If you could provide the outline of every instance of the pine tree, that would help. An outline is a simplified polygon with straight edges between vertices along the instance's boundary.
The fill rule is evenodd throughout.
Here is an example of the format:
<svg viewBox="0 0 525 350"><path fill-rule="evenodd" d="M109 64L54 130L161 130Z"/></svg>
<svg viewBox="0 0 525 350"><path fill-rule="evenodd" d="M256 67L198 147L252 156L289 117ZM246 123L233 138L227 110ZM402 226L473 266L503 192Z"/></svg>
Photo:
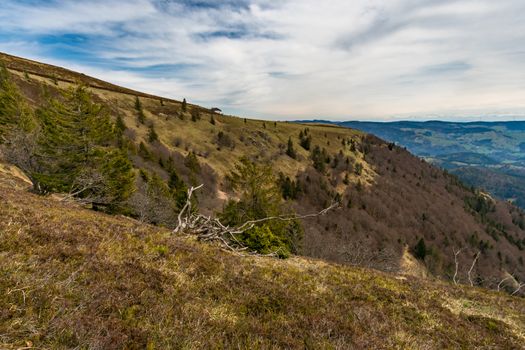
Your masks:
<svg viewBox="0 0 525 350"><path fill-rule="evenodd" d="M344 179L343 178L343 182L345 185L349 185L350 182L348 173L346 173Z"/></svg>
<svg viewBox="0 0 525 350"><path fill-rule="evenodd" d="M228 178L233 188L240 192L240 201L230 200L219 217L226 225L235 226L250 220L256 220L283 214L284 210L281 204L277 183L270 165L260 165L243 157ZM281 257L287 257L290 252L296 253L302 237L302 229L300 223L296 221L285 222L277 220L273 220L257 225L253 228L241 233L237 238L249 248L261 253L269 253L278 251Z"/></svg>
<svg viewBox="0 0 525 350"><path fill-rule="evenodd" d="M191 120L194 122L196 122L201 119L199 110L195 108L193 108L191 112Z"/></svg>
<svg viewBox="0 0 525 350"><path fill-rule="evenodd" d="M15 129L19 129L25 131L31 130L35 127L35 123L32 111L21 94L16 84L12 82L10 75L6 67L2 65L0 68L0 143L7 138L9 133Z"/></svg>
<svg viewBox="0 0 525 350"><path fill-rule="evenodd" d="M359 176L361 175L363 170L363 166L362 163L358 162L355 165L354 169L354 173Z"/></svg>
<svg viewBox="0 0 525 350"><path fill-rule="evenodd" d="M65 91L61 99L52 98L41 108L36 112L42 131L39 141L40 147L39 159L42 171L37 176L42 186L49 191L61 191L71 193L78 197L97 205L115 206L119 202L128 197L133 187L134 177L131 164L125 155L116 148L116 127L111 121L108 111L100 105L92 101L91 95L85 87L81 86Z"/></svg>
<svg viewBox="0 0 525 350"><path fill-rule="evenodd" d="M291 137L290 137L288 141L286 153L288 156L294 159L296 159L297 155L295 151Z"/></svg>
<svg viewBox="0 0 525 350"><path fill-rule="evenodd" d="M142 105L140 100L138 96L136 96L135 100L135 104L134 106L137 111L143 110L142 109Z"/></svg>
<svg viewBox="0 0 525 350"><path fill-rule="evenodd" d="M322 173L324 173L326 168L326 162L328 155L327 156L326 151L323 147L322 151L320 147L316 145L312 151L311 154L311 158L313 162L313 165L315 169Z"/></svg>
<svg viewBox="0 0 525 350"><path fill-rule="evenodd" d="M39 133L33 111L25 101L16 84L12 82L11 77L5 66L0 65L0 145L3 155L7 161L18 166L32 182L34 191L39 193L40 189L38 180L34 175L38 170L37 154L38 148L37 140Z"/></svg>
<svg viewBox="0 0 525 350"><path fill-rule="evenodd" d="M309 129L307 127L305 130L300 132L299 136L300 140L300 145L306 150L310 150L311 146L312 137L309 133Z"/></svg>
<svg viewBox="0 0 525 350"><path fill-rule="evenodd" d="M151 143L155 142L159 140L158 135L155 130L153 125L152 124L149 128L148 135L148 142Z"/></svg>
<svg viewBox="0 0 525 350"><path fill-rule="evenodd" d="M116 134L122 136L123 132L127 129L127 127L121 115L119 114L116 119L115 126Z"/></svg>
<svg viewBox="0 0 525 350"><path fill-rule="evenodd" d="M421 238L417 243L414 248L414 255L417 259L422 260L424 260L426 256L427 252L427 248L425 242L423 238Z"/></svg>
<svg viewBox="0 0 525 350"><path fill-rule="evenodd" d="M175 201L177 209L180 210L185 204L188 198L187 193L188 188L184 182L174 170L172 170L169 175L168 185L171 191L173 197Z"/></svg>
<svg viewBox="0 0 525 350"><path fill-rule="evenodd" d="M187 168L190 169L193 174L197 174L200 173L201 168L196 154L192 151L188 153L188 154L185 158L184 163Z"/></svg>
<svg viewBox="0 0 525 350"><path fill-rule="evenodd" d="M142 105L138 96L136 96L135 103L135 108L137 112L137 119L140 124L144 124L146 120L146 117L143 110Z"/></svg>
<svg viewBox="0 0 525 350"><path fill-rule="evenodd" d="M126 124L125 123L120 114L118 114L116 119L115 126L115 132L117 140L117 144L119 148L123 148L125 144L123 137L124 133L127 128Z"/></svg>
<svg viewBox="0 0 525 350"><path fill-rule="evenodd" d="M153 158L151 153L148 149L146 145L142 142L140 142L139 147L138 154L143 158L147 160L151 160Z"/></svg>

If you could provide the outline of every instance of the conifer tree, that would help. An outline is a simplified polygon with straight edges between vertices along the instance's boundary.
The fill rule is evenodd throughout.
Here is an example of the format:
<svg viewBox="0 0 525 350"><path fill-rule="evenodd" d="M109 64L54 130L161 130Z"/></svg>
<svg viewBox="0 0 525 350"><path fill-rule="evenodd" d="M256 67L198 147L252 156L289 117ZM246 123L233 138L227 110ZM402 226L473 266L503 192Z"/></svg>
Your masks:
<svg viewBox="0 0 525 350"><path fill-rule="evenodd" d="M191 120L194 122L196 122L201 119L199 110L194 108L191 111Z"/></svg>
<svg viewBox="0 0 525 350"><path fill-rule="evenodd" d="M144 113L142 105L138 96L136 96L135 103L135 108L137 112L137 119L140 124L144 124L146 120L146 117Z"/></svg>
<svg viewBox="0 0 525 350"><path fill-rule="evenodd" d="M155 142L159 140L158 135L155 130L153 125L154 124L150 125L148 133L148 142L151 143Z"/></svg>
<svg viewBox="0 0 525 350"><path fill-rule="evenodd" d="M30 131L36 126L34 120L32 111L25 101L15 83L12 82L10 75L6 67L2 65L0 68L0 144L8 137L9 132L13 131L13 129L20 129L24 131Z"/></svg>
<svg viewBox="0 0 525 350"><path fill-rule="evenodd" d="M293 144L291 137L290 137L288 141L286 153L288 156L294 159L296 159L297 155L295 150Z"/></svg>
<svg viewBox="0 0 525 350"><path fill-rule="evenodd" d="M188 188L184 182L174 170L172 170L169 175L168 185L171 191L173 197L175 201L176 207L180 211L185 204L187 200L187 192Z"/></svg>
<svg viewBox="0 0 525 350"><path fill-rule="evenodd" d="M427 248L425 242L423 238L421 238L417 243L414 248L414 255L417 259L424 260L426 256L427 252Z"/></svg>
<svg viewBox="0 0 525 350"><path fill-rule="evenodd" d="M116 119L115 128L117 135L122 136L123 132L127 129L127 127L121 115L119 114Z"/></svg>
<svg viewBox="0 0 525 350"><path fill-rule="evenodd" d="M305 130L300 132L299 136L300 140L300 145L306 150L310 150L311 146L312 137L309 133L309 129L307 127Z"/></svg>
<svg viewBox="0 0 525 350"><path fill-rule="evenodd" d="M220 216L224 223L231 226L235 226L250 220L255 220L282 215L285 211L281 204L278 185L270 165L259 165L246 158L241 158L240 162L229 176L229 180L232 185L240 194L240 201L229 200ZM274 220L257 225L253 228L242 233L237 238L249 248L261 253L270 253L278 251L281 257L285 257L292 253L297 253L302 236L302 229L300 224L297 220L286 222Z"/></svg>
<svg viewBox="0 0 525 350"><path fill-rule="evenodd" d="M315 169L322 173L324 173L326 167L326 163L327 159L329 160L328 156L329 157L324 148L323 147L322 151L320 147L316 145L312 151L311 154L311 158L313 162L313 165Z"/></svg>
<svg viewBox="0 0 525 350"><path fill-rule="evenodd" d="M136 96L135 101L135 105L134 105L136 110L138 111L142 109L142 105L140 100L138 96Z"/></svg>
<svg viewBox="0 0 525 350"><path fill-rule="evenodd" d="M108 111L100 105L92 101L91 95L85 87L81 86L65 91L61 99L53 98L49 99L45 105L36 112L42 130L40 140L39 160L42 171L36 175L46 190L66 192L97 205L115 206L129 196L133 187L134 177L131 164L125 155L116 148L116 127L111 121Z"/></svg>
<svg viewBox="0 0 525 350"><path fill-rule="evenodd" d="M151 160L152 159L152 155L150 151L148 149L144 142L140 142L139 147L138 154L143 158L147 160Z"/></svg>
<svg viewBox="0 0 525 350"><path fill-rule="evenodd" d="M5 66L0 65L0 147L5 158L9 162L18 166L32 182L34 191L39 192L39 184L38 180L34 175L38 170L38 165L36 154L38 147L36 140L38 139L39 129L34 117L33 111L25 101L16 84L12 82L10 74Z"/></svg>

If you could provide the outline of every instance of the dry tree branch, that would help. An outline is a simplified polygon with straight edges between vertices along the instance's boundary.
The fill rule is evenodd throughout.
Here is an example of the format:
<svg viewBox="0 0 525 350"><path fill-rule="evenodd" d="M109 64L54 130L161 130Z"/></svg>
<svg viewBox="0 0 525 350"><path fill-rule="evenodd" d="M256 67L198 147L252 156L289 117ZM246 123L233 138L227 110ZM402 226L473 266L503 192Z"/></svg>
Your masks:
<svg viewBox="0 0 525 350"><path fill-rule="evenodd" d="M481 252L479 251L478 251L475 256L473 260L472 264L468 272L468 278L471 286L473 286L474 285L472 280L471 278L471 274L474 268L476 263L479 258Z"/></svg>
<svg viewBox="0 0 525 350"><path fill-rule="evenodd" d="M513 296L517 294L524 286L525 288L525 283L519 283L517 288L511 295Z"/></svg>
<svg viewBox="0 0 525 350"><path fill-rule="evenodd" d="M257 224L273 220L288 221L316 217L324 215L329 211L339 206L339 203L333 203L328 207L319 212L305 215L288 215L268 217L260 219L248 221L236 227L230 227L221 223L219 219L203 215L192 211L192 196L195 191L203 187L203 184L196 187L192 187L188 189L186 202L178 215L178 224L173 233L188 232L197 236L202 241L209 242L214 241L219 243L226 249L236 253L248 251L248 247L244 246L237 238L238 235L252 228ZM269 254L263 256L278 256L279 250Z"/></svg>
<svg viewBox="0 0 525 350"><path fill-rule="evenodd" d="M512 277L514 276L509 276L505 278L500 281L497 286L497 291L500 291L500 289L502 285L506 280L514 278Z"/></svg>
<svg viewBox="0 0 525 350"><path fill-rule="evenodd" d="M454 247L453 249L455 265L455 272L453 277L453 281L457 286L457 279L456 279L458 272L459 267L459 263L457 259L458 256L463 249L463 248L458 249L460 250L455 251Z"/></svg>
<svg viewBox="0 0 525 350"><path fill-rule="evenodd" d="M193 185L189 190L188 188L187 196L187 200L185 204L179 213L178 218L178 225L175 230L175 232L178 232L184 228L184 223L182 217L187 210L189 211L189 215L191 215L191 197L194 191L195 191L205 186L202 184L194 188Z"/></svg>
<svg viewBox="0 0 525 350"><path fill-rule="evenodd" d="M317 213L313 213L304 215L288 215L268 217L256 220L247 221L243 224L237 228L241 232L242 232L251 228L256 224L273 220L286 221L292 221L298 219L302 219L321 216L325 215L329 211L339 206L339 202L333 202L330 206L324 209Z"/></svg>

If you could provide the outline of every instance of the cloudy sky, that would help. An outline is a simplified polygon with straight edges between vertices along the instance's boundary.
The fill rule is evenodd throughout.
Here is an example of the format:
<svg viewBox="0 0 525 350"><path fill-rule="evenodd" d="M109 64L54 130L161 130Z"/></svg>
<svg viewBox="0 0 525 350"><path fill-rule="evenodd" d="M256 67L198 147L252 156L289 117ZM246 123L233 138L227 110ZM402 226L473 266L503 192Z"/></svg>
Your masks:
<svg viewBox="0 0 525 350"><path fill-rule="evenodd" d="M59 65L139 90L198 103L209 107L216 106L231 114L274 119L323 118L337 120L447 119L464 120L525 119L525 0L479 0L475 1L429 0L226 0L222 1L206 0L0 0L0 51Z"/></svg>

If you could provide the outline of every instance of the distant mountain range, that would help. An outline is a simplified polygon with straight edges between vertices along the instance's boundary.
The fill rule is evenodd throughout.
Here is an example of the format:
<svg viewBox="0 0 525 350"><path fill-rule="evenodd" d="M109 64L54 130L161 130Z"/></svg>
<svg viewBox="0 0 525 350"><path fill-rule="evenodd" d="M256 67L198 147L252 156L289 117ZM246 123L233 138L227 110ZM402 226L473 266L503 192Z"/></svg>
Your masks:
<svg viewBox="0 0 525 350"><path fill-rule="evenodd" d="M361 122L357 121L335 122L316 120L315 123L328 123L360 130L377 135L377 136L405 147L411 152L432 162L448 170L470 185L483 188L499 198L511 201L525 209L525 121L493 122L471 122L467 123L434 121L422 122L405 121L393 122Z"/></svg>

